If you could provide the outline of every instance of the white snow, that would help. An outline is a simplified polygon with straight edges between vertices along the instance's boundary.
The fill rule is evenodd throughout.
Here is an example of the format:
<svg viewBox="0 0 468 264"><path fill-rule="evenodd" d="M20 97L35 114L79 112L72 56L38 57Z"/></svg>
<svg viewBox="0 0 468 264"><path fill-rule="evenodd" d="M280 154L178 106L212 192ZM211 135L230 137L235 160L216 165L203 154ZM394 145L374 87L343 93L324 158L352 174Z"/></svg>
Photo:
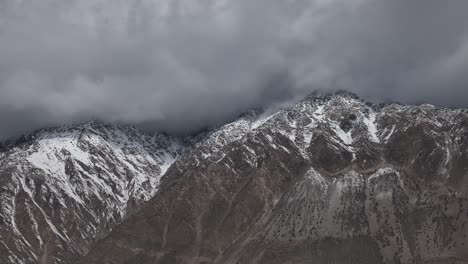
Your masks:
<svg viewBox="0 0 468 264"><path fill-rule="evenodd" d="M90 163L89 154L77 146L77 141L78 133L68 133L63 135L58 135L51 138L47 138L38 140L38 149L33 153L27 157L27 160L34 166L52 175L62 174L62 176L65 172L63 164L63 155L61 155L61 151L68 151L73 158L85 164L89 165Z"/></svg>
<svg viewBox="0 0 468 264"><path fill-rule="evenodd" d="M167 154L169 153L164 153L166 154L162 157L162 162L160 165L161 172L159 176L161 177L165 174L167 170L175 161L177 157Z"/></svg>
<svg viewBox="0 0 468 264"><path fill-rule="evenodd" d="M342 142L347 145L352 145L353 141L352 134L351 136L351 131L345 132L344 132L338 124L339 123L333 122L331 123L331 127L335 133Z"/></svg>
<svg viewBox="0 0 468 264"><path fill-rule="evenodd" d="M305 142L307 146L310 145L312 137L313 137L313 133L309 131L304 131L303 138L304 136L304 144Z"/></svg>
<svg viewBox="0 0 468 264"><path fill-rule="evenodd" d="M257 129L258 128L264 124L278 114L280 112L271 112L271 110L264 113L262 113L256 121L252 123L251 128L253 130Z"/></svg>
<svg viewBox="0 0 468 264"><path fill-rule="evenodd" d="M319 121L323 121L325 117L324 107L325 107L324 105L321 105L317 106L317 108L313 113L314 118L318 120Z"/></svg>
<svg viewBox="0 0 468 264"><path fill-rule="evenodd" d="M266 138L267 138L269 142L273 142L273 138L269 135L267 133Z"/></svg>
<svg viewBox="0 0 468 264"><path fill-rule="evenodd" d="M388 134L388 135L385 136L384 141L387 142L388 142L388 141L393 134L395 130L396 126L394 125L393 124L392 128Z"/></svg>
<svg viewBox="0 0 468 264"><path fill-rule="evenodd" d="M384 168L381 168L379 169L366 180L371 181L373 181L372 180L382 176L385 175L389 174L396 171L392 168L388 167Z"/></svg>
<svg viewBox="0 0 468 264"><path fill-rule="evenodd" d="M376 113L372 112L371 111L368 118L366 117L363 118L363 121L367 128L370 138L369 138L372 142L379 143L380 143L380 140L378 136L377 135L378 131L376 123Z"/></svg>

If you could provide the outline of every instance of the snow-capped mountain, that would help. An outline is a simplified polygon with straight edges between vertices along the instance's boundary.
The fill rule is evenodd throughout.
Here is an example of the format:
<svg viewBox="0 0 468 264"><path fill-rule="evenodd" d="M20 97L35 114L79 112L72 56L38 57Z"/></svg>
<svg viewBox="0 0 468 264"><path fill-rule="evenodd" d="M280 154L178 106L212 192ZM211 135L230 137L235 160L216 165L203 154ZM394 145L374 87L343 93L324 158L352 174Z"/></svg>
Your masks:
<svg viewBox="0 0 468 264"><path fill-rule="evenodd" d="M364 101L349 93L339 93L331 96L311 96L292 106L272 113L250 113L212 133L180 156L163 177L158 192L136 213L119 225L106 237L99 242L86 257L79 259L79 263L323 263L467 263L468 227L468 111L437 108L429 105L407 106L394 104L378 106Z"/></svg>
<svg viewBox="0 0 468 264"><path fill-rule="evenodd" d="M70 263L72 256L85 254L96 240L102 237L144 202L150 199L158 189L160 178L179 155L183 145L180 140L161 134L147 135L131 127L122 127L96 122L91 122L80 125L41 130L0 152L0 204L0 263Z"/></svg>
<svg viewBox="0 0 468 264"><path fill-rule="evenodd" d="M410 106L394 104L378 105L366 102L348 92L324 96L312 95L291 106L275 111L250 111L219 128L185 141L162 134L148 135L133 128L97 123L38 131L15 145L3 147L0 153L1 207L0 216L0 263L100 263L340 263L468 263L468 110L438 108L430 105Z"/></svg>

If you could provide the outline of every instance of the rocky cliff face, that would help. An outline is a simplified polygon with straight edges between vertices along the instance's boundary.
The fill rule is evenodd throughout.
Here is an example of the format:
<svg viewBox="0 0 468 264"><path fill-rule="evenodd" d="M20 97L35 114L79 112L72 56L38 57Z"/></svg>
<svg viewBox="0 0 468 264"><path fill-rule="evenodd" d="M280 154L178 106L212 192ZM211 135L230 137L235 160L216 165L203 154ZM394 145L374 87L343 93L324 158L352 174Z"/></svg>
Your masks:
<svg viewBox="0 0 468 264"><path fill-rule="evenodd" d="M250 111L235 121L184 144L179 140L162 135L149 136L133 129L99 124L90 124L50 131L40 131L16 146L3 147L0 156L1 195L0 228L0 262L13 263L70 263L73 257L78 264L99 263L243 263L468 263L468 111L443 109L432 106L372 105L347 92L328 96L311 96L292 106L275 112Z"/></svg>
<svg viewBox="0 0 468 264"><path fill-rule="evenodd" d="M464 110L441 109L429 105L413 106L392 105L378 106L363 101L350 94L341 93L333 96L319 97L312 96L288 108L272 113L251 113L230 124L226 125L189 149L172 165L162 179L158 192L136 213L119 225L105 238L100 241L86 257L79 259L78 263L311 263L468 263L468 113Z"/></svg>
<svg viewBox="0 0 468 264"><path fill-rule="evenodd" d="M54 129L41 130L28 137L24 137L17 143L3 148L0 153L0 263L70 263L72 257L85 254L94 242L108 233L114 225L121 222L126 216L152 197L158 189L160 178L178 156L182 146L180 141L164 135L147 135L129 127L122 127L94 122L84 124Z"/></svg>

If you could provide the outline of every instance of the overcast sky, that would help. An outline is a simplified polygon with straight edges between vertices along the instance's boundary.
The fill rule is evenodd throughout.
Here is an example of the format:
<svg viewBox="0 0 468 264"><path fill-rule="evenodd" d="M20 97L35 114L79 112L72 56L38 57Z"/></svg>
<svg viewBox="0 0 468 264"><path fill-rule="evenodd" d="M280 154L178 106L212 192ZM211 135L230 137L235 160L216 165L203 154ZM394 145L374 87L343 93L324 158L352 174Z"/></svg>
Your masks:
<svg viewBox="0 0 468 264"><path fill-rule="evenodd" d="M143 124L168 132L184 133L221 122L250 107L265 106L303 95L316 89L329 90L346 89L373 100L394 100L413 103L425 102L445 106L468 106L468 1L463 0L187 0L0 0L0 140L39 127L95 119Z"/></svg>

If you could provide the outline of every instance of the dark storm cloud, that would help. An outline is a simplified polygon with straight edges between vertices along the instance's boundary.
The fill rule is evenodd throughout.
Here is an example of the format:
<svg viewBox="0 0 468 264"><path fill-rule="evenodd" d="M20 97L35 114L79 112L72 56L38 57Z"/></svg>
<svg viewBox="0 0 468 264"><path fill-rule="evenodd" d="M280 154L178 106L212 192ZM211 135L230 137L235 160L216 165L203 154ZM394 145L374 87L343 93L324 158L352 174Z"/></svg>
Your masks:
<svg viewBox="0 0 468 264"><path fill-rule="evenodd" d="M0 6L0 139L41 126L81 121L93 118L142 124L158 129L182 133L218 123L246 109L291 99L316 89L328 90L347 89L369 98L397 100L407 102L427 102L449 106L467 106L465 99L468 94L468 2L464 0L346 0L151 0L129 1L125 0L71 1L47 0L2 0Z"/></svg>

